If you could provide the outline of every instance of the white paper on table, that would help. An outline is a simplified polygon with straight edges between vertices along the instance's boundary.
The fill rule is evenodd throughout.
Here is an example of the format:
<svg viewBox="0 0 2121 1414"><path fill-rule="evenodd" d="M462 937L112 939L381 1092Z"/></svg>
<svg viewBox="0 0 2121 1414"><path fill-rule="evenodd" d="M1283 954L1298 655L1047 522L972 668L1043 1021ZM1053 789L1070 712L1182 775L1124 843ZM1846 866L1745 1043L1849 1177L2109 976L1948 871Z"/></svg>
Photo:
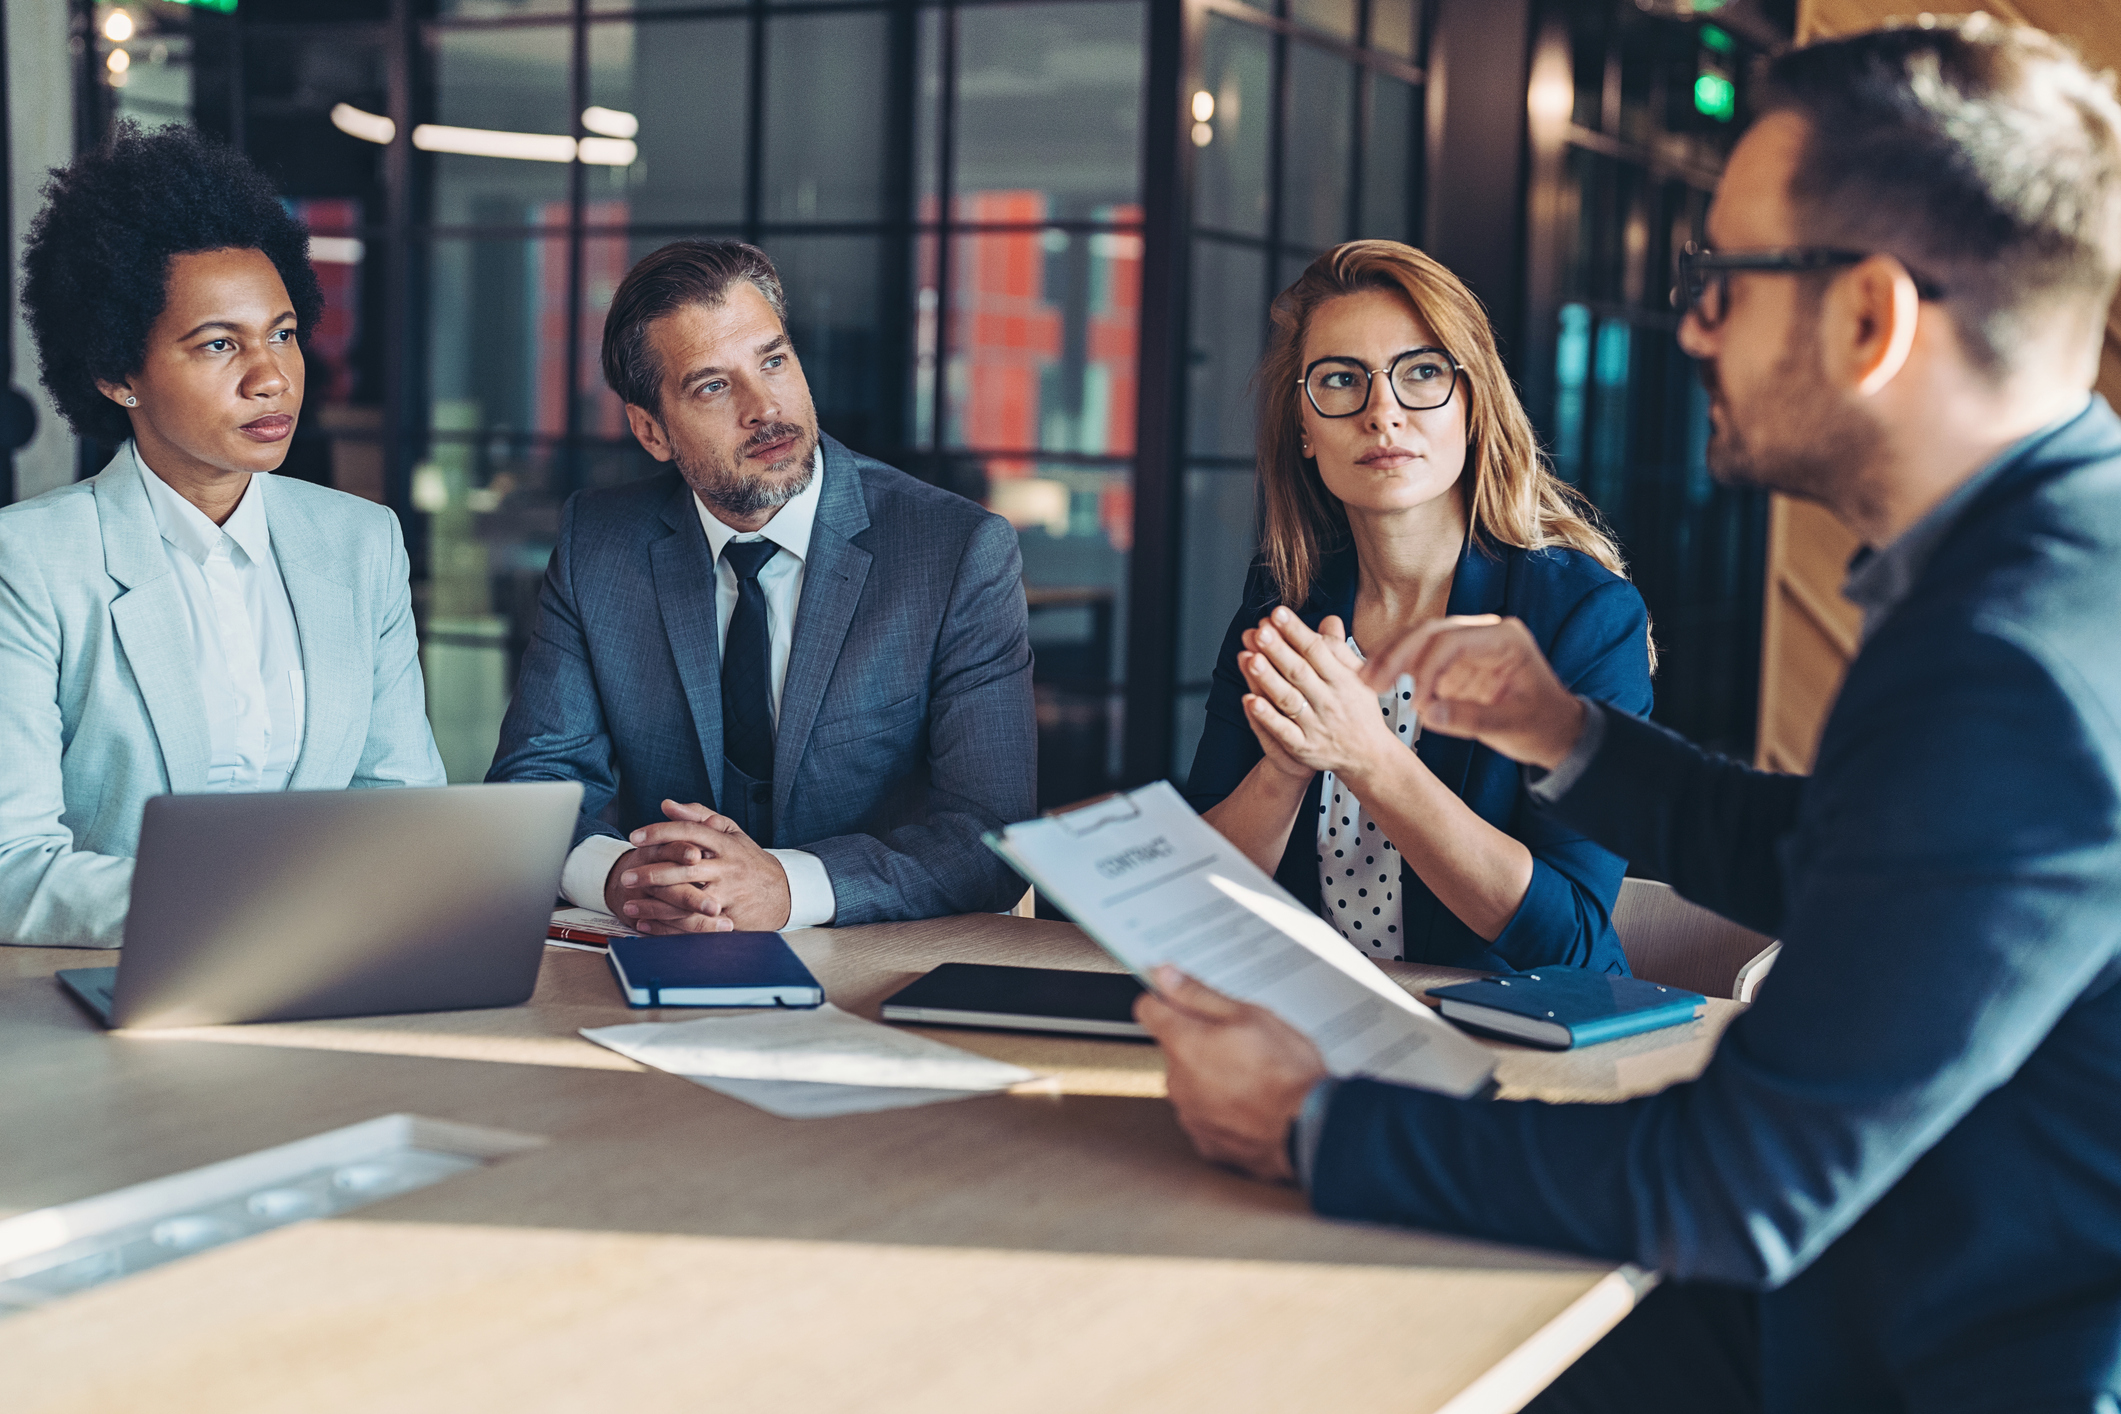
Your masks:
<svg viewBox="0 0 2121 1414"><path fill-rule="evenodd" d="M899 1109L972 1098L988 1091L906 1088L694 1076L681 1077L781 1118L806 1119Z"/></svg>
<svg viewBox="0 0 2121 1414"><path fill-rule="evenodd" d="M995 1092L1037 1077L1033 1072L849 1014L829 1004L814 1009L754 1011L674 1023L648 1022L582 1030L583 1037L647 1065L673 1073L788 1118L902 1107Z"/></svg>
<svg viewBox="0 0 2121 1414"><path fill-rule="evenodd" d="M1143 978L1166 962L1226 995L1268 1008L1312 1040L1335 1077L1367 1076L1463 1097L1484 1091L1493 1073L1491 1056L1392 982L1190 809L1166 781L1065 813L1009 827L988 842L1122 964Z"/></svg>
<svg viewBox="0 0 2121 1414"><path fill-rule="evenodd" d="M614 916L603 911L579 907L556 908L551 915L551 922L573 928L602 935L623 937L636 935L631 927Z"/></svg>

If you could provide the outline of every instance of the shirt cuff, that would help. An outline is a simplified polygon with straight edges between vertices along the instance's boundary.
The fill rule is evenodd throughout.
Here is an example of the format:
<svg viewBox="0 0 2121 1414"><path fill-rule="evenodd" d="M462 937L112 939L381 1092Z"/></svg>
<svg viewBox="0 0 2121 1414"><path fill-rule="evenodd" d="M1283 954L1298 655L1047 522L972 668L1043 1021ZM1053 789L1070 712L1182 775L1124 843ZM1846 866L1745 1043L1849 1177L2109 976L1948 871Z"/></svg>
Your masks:
<svg viewBox="0 0 2121 1414"><path fill-rule="evenodd" d="M1317 1151L1321 1142L1326 1118L1338 1082L1330 1077L1317 1082L1309 1092L1296 1119L1292 1122L1288 1141L1291 1163L1301 1189L1308 1194L1312 1188Z"/></svg>
<svg viewBox="0 0 2121 1414"><path fill-rule="evenodd" d="M626 840L604 835L592 835L585 838L571 850L564 865L560 883L562 896L575 906L608 913L605 886L614 864L632 848Z"/></svg>
<svg viewBox="0 0 2121 1414"><path fill-rule="evenodd" d="M790 898L790 915L783 927L790 929L830 925L836 917L836 895L827 869L819 857L807 851L775 848L765 852L781 863L787 878Z"/></svg>
<svg viewBox="0 0 2121 1414"><path fill-rule="evenodd" d="M1585 709L1585 719L1579 740L1568 756L1550 771L1527 765L1524 769L1527 791L1542 804L1552 804L1564 797L1584 775L1602 744L1606 728L1606 713L1601 705L1586 698L1578 697Z"/></svg>

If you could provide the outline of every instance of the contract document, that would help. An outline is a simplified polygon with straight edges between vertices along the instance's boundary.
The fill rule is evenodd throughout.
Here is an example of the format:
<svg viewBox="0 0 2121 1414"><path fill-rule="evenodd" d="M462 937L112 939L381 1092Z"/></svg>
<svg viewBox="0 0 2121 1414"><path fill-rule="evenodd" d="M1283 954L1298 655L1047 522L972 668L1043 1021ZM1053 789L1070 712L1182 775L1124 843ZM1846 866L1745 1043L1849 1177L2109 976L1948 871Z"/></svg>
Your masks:
<svg viewBox="0 0 2121 1414"><path fill-rule="evenodd" d="M1335 1077L1372 1077L1465 1098L1487 1093L1494 1068L1488 1052L1399 988L1190 809L1166 781L988 835L988 843L1110 953L1149 985L1152 969L1167 963L1226 995L1270 1009L1312 1041Z"/></svg>

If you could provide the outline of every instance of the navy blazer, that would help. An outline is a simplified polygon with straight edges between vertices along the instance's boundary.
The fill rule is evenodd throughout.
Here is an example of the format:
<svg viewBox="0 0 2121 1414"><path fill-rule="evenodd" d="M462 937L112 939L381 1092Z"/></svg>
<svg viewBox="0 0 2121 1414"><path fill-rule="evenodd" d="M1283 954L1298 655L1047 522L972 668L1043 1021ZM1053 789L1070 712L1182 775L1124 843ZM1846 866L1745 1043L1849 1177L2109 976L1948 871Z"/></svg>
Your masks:
<svg viewBox="0 0 2121 1414"><path fill-rule="evenodd" d="M1519 767L1486 747L1425 731L1414 748L1425 765L1486 821L1523 842L1533 855L1533 876L1517 913L1493 943L1483 939L1439 902L1408 864L1402 870L1404 954L1407 961L1499 972L1561 963L1625 975L1628 967L1609 918L1627 862L1541 809L1524 789ZM1482 551L1469 541L1460 558L1446 608L1450 615L1494 613L1522 618L1572 691L1631 713L1648 713L1651 703L1646 609L1635 587L1581 552L1566 549ZM1253 571L1215 667L1205 725L1185 792L1190 805L1203 813L1227 797L1264 755L1241 705L1247 688L1236 664L1242 635L1282 601L1263 566ZM1294 897L1322 913L1315 831L1322 775L1312 779L1275 877ZM1352 546L1329 556L1300 615L1314 630L1328 614L1352 623L1358 569Z"/></svg>
<svg viewBox="0 0 2121 1414"><path fill-rule="evenodd" d="M1027 616L1017 537L1004 519L825 437L822 485L778 716L773 787L774 843L819 856L833 884L839 925L1007 909L1024 891L1014 872L981 844L982 833L1035 814L1035 729ZM663 819L663 798L714 806L724 764L714 559L689 488L675 471L569 498L541 594L539 616L488 780L578 780L586 789L575 843L593 833L615 836Z"/></svg>
<svg viewBox="0 0 2121 1414"><path fill-rule="evenodd" d="M1328 1109L1312 1177L1318 1211L1592 1253L1684 1277L1759 1287L1769 1410L2110 1410L2121 1391L2121 560L2121 419L2101 403L2029 445L1982 490L1850 668L1809 778L1769 775L1705 753L1651 725L1611 713L1603 746L1557 811L1705 905L1782 939L1782 954L1757 1003L1733 1022L1701 1078L1622 1105L1471 1104L1366 1081L1341 1085Z"/></svg>

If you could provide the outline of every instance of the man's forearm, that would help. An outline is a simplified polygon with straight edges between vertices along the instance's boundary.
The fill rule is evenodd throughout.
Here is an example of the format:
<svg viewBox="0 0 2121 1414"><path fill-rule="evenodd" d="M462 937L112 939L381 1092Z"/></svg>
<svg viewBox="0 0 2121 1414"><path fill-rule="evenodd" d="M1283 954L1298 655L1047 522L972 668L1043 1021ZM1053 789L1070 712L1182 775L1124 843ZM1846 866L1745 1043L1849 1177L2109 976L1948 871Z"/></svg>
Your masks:
<svg viewBox="0 0 2121 1414"><path fill-rule="evenodd" d="M1598 740L1580 762L1572 757L1546 778L1528 787L1550 812L1626 859L1638 873L1669 882L1687 897L1734 920L1772 935L1780 930L1783 906L1777 845L1795 822L1806 778L1759 771L1702 749L1657 725L1607 706L1595 708ZM1556 780L1575 767L1575 779L1557 791Z"/></svg>
<svg viewBox="0 0 2121 1414"><path fill-rule="evenodd" d="M1530 765L1523 767L1528 791L1543 804L1551 804L1563 798L1583 776L1603 744L1605 733L1605 710L1602 705L1579 696L1584 712L1582 731L1570 753L1550 770Z"/></svg>
<svg viewBox="0 0 2121 1414"><path fill-rule="evenodd" d="M838 925L907 920L1007 909L1025 887L1012 870L982 843L981 835L1005 822L984 823L970 813L948 812L883 835L851 834L808 842L802 848L820 860L832 879Z"/></svg>

